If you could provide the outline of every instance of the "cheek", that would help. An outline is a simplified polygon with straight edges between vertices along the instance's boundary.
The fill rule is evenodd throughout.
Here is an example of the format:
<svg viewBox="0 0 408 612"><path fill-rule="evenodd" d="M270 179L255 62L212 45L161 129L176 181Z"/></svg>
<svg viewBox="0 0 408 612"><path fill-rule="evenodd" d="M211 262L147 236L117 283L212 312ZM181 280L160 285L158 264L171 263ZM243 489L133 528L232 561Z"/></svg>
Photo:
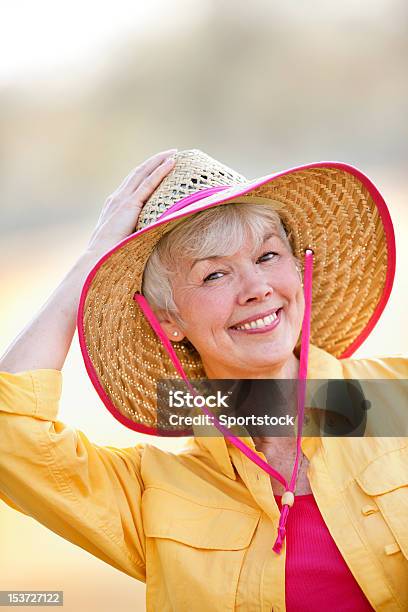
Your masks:
<svg viewBox="0 0 408 612"><path fill-rule="evenodd" d="M229 318L231 311L226 300L215 299L201 299L196 305L196 319L201 322L201 325L206 327L207 330L213 329L214 330L225 326L225 323Z"/></svg>
<svg viewBox="0 0 408 612"><path fill-rule="evenodd" d="M295 269L289 269L284 277L285 279L285 284L282 289L286 294L287 298L298 301L299 297L303 296L303 289L301 279L299 275Z"/></svg>
<svg viewBox="0 0 408 612"><path fill-rule="evenodd" d="M303 318L305 304L304 299L304 293L302 285L299 276L296 271L296 273L288 276L288 282L286 286L287 290L287 295L289 298L293 308L293 311L296 311L296 317L302 320Z"/></svg>
<svg viewBox="0 0 408 612"><path fill-rule="evenodd" d="M305 309L305 305L304 294L302 286L300 284L300 287L297 292L296 296L297 316L297 325L300 332L300 329L302 325L304 314Z"/></svg>
<svg viewBox="0 0 408 612"><path fill-rule="evenodd" d="M195 333L203 334L207 334L212 330L217 330L225 327L226 323L230 320L233 309L233 300L224 292L216 291L200 291L195 300L190 302L190 308L195 312L191 312L191 316L190 320Z"/></svg>
<svg viewBox="0 0 408 612"><path fill-rule="evenodd" d="M299 292L297 302L298 304L299 316L301 322L303 319L305 309L305 305L303 289L301 288Z"/></svg>
<svg viewBox="0 0 408 612"><path fill-rule="evenodd" d="M186 329L195 333L199 330L202 330L198 333L203 333L211 327L215 327L219 324L223 325L228 318L230 311L226 296L215 295L215 293L198 291L200 292L191 291L184 295L178 304L181 315L186 324Z"/></svg>

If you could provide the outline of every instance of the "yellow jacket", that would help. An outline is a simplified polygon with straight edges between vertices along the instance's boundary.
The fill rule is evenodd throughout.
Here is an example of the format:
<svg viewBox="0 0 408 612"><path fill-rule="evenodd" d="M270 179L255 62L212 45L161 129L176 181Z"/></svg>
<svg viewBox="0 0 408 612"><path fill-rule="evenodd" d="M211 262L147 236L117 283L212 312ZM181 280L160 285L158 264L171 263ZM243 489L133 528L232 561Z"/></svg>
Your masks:
<svg viewBox="0 0 408 612"><path fill-rule="evenodd" d="M10 506L32 517L58 534L129 575L147 582L147 610L156 612L257 611L285 611L285 547L279 556L272 551L279 514L268 475L220 436L192 439L183 453L171 454L149 445L120 449L92 444L82 432L69 427L57 420L62 378L58 370L37 370L17 374L0 373L0 498ZM333 438L303 437L302 448L310 462L309 479L318 507L340 551L358 583L375 610L384 611L408 610L408 441L407 437L369 438ZM408 360L404 357L338 360L311 345L308 377L313 378L408 378ZM246 443L253 446L252 439L246 438Z"/></svg>

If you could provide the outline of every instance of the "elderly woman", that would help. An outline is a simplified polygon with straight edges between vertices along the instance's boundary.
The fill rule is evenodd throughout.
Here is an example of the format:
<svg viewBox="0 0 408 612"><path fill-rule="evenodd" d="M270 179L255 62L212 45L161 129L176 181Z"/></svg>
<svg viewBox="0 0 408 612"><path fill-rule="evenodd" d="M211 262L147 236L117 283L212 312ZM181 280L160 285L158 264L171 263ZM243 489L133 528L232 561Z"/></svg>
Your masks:
<svg viewBox="0 0 408 612"><path fill-rule="evenodd" d="M0 498L116 568L146 583L148 611L316 611L330 606L334 611L408 610L408 449L405 437L323 437L308 434L304 420L306 379L394 379L407 377L407 360L401 357L357 360L350 357L374 327L390 295L395 263L392 226L385 204L373 184L355 168L339 163L319 163L250 181L200 151L169 151L153 156L132 172L106 203L87 250L35 318L17 338L1 360ZM77 311L79 338L88 374L107 409L126 426L143 433L173 435L186 432L170 425L168 407L158 402L158 383L178 378L195 397L201 380L284 379L298 380L296 430L277 436L228 429L205 405L203 411L213 423L187 442L185 449L177 454L165 453L151 444L122 449L93 445L83 433L57 421L62 367L72 339Z"/></svg>

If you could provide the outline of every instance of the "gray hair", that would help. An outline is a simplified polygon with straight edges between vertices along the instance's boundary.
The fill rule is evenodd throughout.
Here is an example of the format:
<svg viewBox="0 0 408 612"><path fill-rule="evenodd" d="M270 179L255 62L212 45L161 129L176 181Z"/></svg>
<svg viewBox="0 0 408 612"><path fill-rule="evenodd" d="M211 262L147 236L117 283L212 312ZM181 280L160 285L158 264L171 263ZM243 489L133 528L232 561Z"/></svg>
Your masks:
<svg viewBox="0 0 408 612"><path fill-rule="evenodd" d="M287 233L276 210L276 204L272 200L270 204L253 204L246 202L231 203L207 209L177 222L159 241L152 252L146 264L142 284L142 292L154 311L163 310L172 316L182 329L183 323L174 300L171 280L177 272L182 262L189 259L205 258L216 255L221 256L229 256L239 251L249 234L254 242L254 248L258 249L262 245L266 230L274 229L292 254L293 252ZM298 261L294 260L299 271Z"/></svg>

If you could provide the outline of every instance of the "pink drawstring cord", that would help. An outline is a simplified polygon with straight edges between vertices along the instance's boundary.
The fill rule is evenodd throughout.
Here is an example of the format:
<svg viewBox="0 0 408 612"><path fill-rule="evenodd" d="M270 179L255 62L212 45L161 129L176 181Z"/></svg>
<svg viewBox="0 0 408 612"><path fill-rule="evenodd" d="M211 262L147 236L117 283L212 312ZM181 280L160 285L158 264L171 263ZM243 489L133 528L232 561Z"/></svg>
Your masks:
<svg viewBox="0 0 408 612"><path fill-rule="evenodd" d="M304 414L308 360L310 337L311 310L312 300L313 251L306 248L305 253L304 278L304 287L305 309L302 326L302 334L299 371L299 381L297 403L298 426L297 437L297 444L295 462L289 485L286 490L294 494L298 475L299 466L299 462L301 455L301 443ZM280 554L286 534L286 524L289 512L290 506L284 503L284 496L282 496L282 507L278 527L278 535L273 547L274 552Z"/></svg>
<svg viewBox="0 0 408 612"><path fill-rule="evenodd" d="M268 474L280 482L285 488L287 492L294 494L298 472L301 453L301 439L303 422L310 333L312 290L313 254L312 249L306 249L305 254L304 288L305 302L305 310L302 327L302 335L299 372L299 385L297 406L298 420L297 442L295 462L289 485L286 480L278 471L273 468L239 438L231 434L227 428L222 425L206 406L201 407L202 411L212 419L215 426L231 443ZM177 371L193 395L198 394L191 384L186 375L171 343L162 329L158 320L145 298L142 294L135 293L133 298L142 310L152 328L161 341ZM286 523L290 506L284 500L283 496L277 536L273 549L277 554L281 552L286 533Z"/></svg>

